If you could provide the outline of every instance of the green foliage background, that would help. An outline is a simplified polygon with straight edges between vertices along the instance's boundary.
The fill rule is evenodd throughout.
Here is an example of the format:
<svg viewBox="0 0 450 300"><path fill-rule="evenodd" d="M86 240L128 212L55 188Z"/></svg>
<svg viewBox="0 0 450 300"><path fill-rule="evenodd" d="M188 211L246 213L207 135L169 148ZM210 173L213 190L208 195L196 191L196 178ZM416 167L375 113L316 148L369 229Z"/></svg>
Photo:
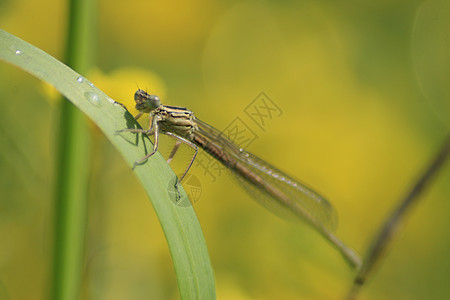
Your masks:
<svg viewBox="0 0 450 300"><path fill-rule="evenodd" d="M247 149L314 187L327 196L337 209L340 217L338 236L362 253L383 219L422 171L448 132L450 117L448 83L449 54L447 1L430 1L423 7L421 1L381 1L365 4L358 1L197 1L136 2L99 1L97 66L86 77L116 100L132 107L132 95L138 86L160 96L165 104L188 106L203 120L222 130L238 116L253 128L258 138ZM335 250L309 229L278 219L253 202L226 173L214 180L198 165L191 171L200 181L201 195L195 207L205 235L216 278L218 299L341 299L350 285L353 274ZM0 63L0 241L0 299L46 299L51 260L53 171L57 117L54 93L40 82L14 67ZM90 180L89 218L82 299L178 299L178 292L170 255L160 226L145 194L129 168L105 138L92 126L93 141ZM450 293L448 282L450 239L449 169L448 165L411 215L382 264L362 294L362 299L441 299ZM57 57L62 58L67 13L64 1L0 1L0 27ZM281 116L268 123L263 132L246 118L244 110L262 90L284 111ZM175 163L175 172L183 171L190 153L187 149Z"/></svg>

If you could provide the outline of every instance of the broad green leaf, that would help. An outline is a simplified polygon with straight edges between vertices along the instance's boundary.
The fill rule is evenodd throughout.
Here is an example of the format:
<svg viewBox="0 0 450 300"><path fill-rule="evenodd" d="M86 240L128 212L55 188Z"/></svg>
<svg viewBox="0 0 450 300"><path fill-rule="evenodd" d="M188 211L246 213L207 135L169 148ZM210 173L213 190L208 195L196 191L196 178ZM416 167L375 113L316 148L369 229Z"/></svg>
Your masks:
<svg viewBox="0 0 450 300"><path fill-rule="evenodd" d="M177 193L170 189L171 183L175 182L175 175L159 153L146 163L138 166L133 170L141 182L149 197L157 214L166 237L172 256L182 299L215 299L215 287L213 273L204 238L199 223L192 206L179 204L189 201L183 189L180 189L181 200L177 200ZM94 122L122 155L131 168L134 162L150 151L153 146L147 137L142 137L132 133L117 133L120 129L139 127L135 119L122 107L82 76L41 50L0 29L0 59L10 63L26 71L40 79L52 85L63 95L72 102Z"/></svg>

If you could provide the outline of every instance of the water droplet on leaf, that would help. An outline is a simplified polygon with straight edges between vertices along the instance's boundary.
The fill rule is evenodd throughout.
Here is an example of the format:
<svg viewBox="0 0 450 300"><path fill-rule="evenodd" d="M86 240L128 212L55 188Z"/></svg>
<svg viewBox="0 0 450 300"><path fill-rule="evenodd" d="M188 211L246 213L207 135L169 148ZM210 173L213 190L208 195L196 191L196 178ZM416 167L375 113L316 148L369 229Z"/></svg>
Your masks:
<svg viewBox="0 0 450 300"><path fill-rule="evenodd" d="M88 101L92 103L93 105L98 106L99 106L100 102L99 96L96 94L92 92L85 92L84 95Z"/></svg>

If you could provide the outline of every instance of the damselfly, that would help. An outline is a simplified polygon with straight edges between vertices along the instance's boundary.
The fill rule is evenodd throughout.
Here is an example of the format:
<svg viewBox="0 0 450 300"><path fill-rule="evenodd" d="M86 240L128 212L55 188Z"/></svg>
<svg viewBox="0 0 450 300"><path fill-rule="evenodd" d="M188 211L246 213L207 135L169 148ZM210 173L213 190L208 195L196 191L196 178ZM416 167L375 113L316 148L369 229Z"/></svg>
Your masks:
<svg viewBox="0 0 450 300"><path fill-rule="evenodd" d="M140 133L154 136L154 146L152 152L136 162L135 165L140 164L152 156L158 149L160 132L178 140L168 160L170 162L178 148L183 143L196 150L185 172L180 178L180 183L191 167L200 148L217 160L232 172L238 180L250 193L257 201L274 213L282 216L293 217L304 221L313 227L334 244L354 266L359 264L357 256L349 249L332 233L337 225L337 213L329 202L310 188L287 175L261 159L245 151L234 144L216 129L195 117L193 112L186 108L162 105L160 99L155 95L150 95L139 88L134 97L139 114L135 116L136 120L145 113L150 113L150 124L148 130L140 129L125 129L121 131Z"/></svg>

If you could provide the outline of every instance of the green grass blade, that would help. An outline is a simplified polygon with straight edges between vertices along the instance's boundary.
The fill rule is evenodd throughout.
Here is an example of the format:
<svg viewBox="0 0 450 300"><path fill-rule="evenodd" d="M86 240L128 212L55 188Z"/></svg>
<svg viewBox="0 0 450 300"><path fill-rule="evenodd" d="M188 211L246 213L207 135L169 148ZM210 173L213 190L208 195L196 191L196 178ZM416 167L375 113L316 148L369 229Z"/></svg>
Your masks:
<svg viewBox="0 0 450 300"><path fill-rule="evenodd" d="M118 130L139 126L132 116L105 94L76 72L44 52L4 31L0 30L0 58L19 67L53 86L97 124L111 142L122 155L130 166L153 146L146 137L137 139L135 135L130 133L117 134ZM194 211L191 206L186 207L175 205L173 194L168 191L169 182L174 182L175 175L158 153L148 162L135 168L135 172L151 200L165 234L170 249L176 272L180 293L182 299L215 299L215 293L213 273L202 232ZM185 201L186 193L181 189L181 198Z"/></svg>

